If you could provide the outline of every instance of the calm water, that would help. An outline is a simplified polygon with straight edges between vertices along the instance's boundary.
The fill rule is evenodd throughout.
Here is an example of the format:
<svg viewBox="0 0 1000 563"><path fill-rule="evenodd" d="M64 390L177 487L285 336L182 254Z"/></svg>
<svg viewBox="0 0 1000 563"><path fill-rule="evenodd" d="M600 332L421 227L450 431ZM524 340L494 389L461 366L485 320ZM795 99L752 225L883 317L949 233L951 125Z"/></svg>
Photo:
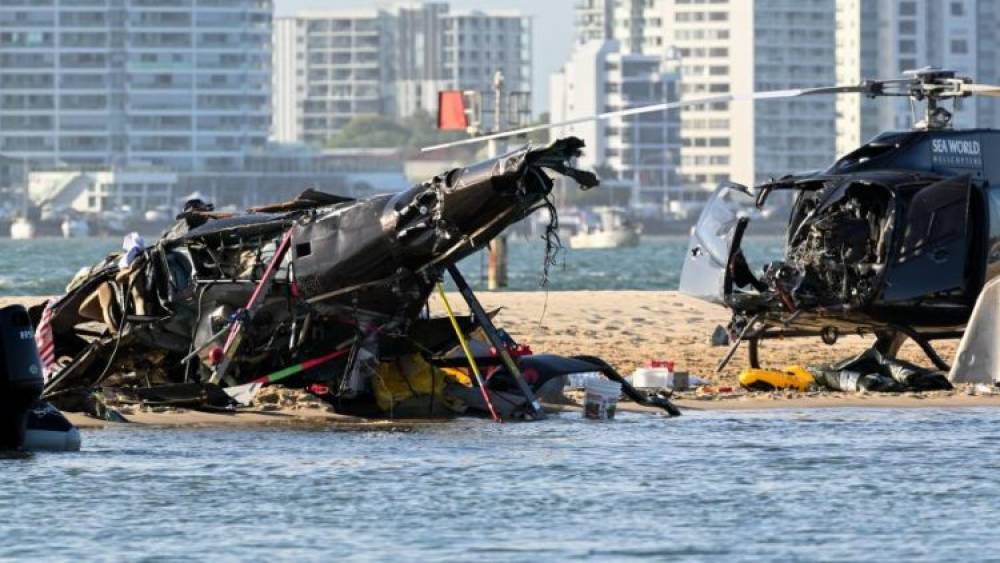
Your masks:
<svg viewBox="0 0 1000 563"><path fill-rule="evenodd" d="M753 413L690 413L677 420L628 413L612 423L590 423L568 414L542 423L496 425L485 421L459 421L403 432L264 430L113 430L84 432L84 451L78 454L36 454L32 458L0 461L0 559L95 559L332 560L336 559L529 561L574 559L625 560L643 557L676 560L968 561L995 558L1000 545L994 520L1000 500L1000 410L881 410L839 409Z"/></svg>
<svg viewBox="0 0 1000 563"><path fill-rule="evenodd" d="M559 264L551 268L549 288L553 290L594 289L676 289L687 244L687 237L646 237L638 248L611 250L566 250L560 255ZM40 239L29 241L0 240L0 295L49 295L62 293L67 283L80 268L92 265L120 246L120 240L95 238L67 241L60 239ZM541 277L544 245L542 241L511 243L509 271L510 288L514 290L538 290ZM778 237L749 238L744 246L752 263L757 264L780 257L783 247ZM485 255L481 253L465 259L462 265L465 275L475 287L485 286Z"/></svg>

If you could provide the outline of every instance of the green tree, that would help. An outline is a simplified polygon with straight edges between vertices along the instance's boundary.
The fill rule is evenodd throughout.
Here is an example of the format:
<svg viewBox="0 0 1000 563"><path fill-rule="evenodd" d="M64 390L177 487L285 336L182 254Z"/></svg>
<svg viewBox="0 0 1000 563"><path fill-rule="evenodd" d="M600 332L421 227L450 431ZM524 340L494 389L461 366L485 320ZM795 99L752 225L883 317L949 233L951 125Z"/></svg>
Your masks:
<svg viewBox="0 0 1000 563"><path fill-rule="evenodd" d="M406 146L408 152L418 152L420 148L467 138L468 134L464 131L444 131L437 129L436 118L422 109L412 115L401 120L400 124L411 132L411 136Z"/></svg>
<svg viewBox="0 0 1000 563"><path fill-rule="evenodd" d="M425 111L421 111L400 120L374 115L363 115L355 117L336 135L328 140L327 147L332 148L401 148L405 156L411 157L419 153L421 148L433 145L461 139L468 137L467 133L462 131L441 131L436 128L436 119ZM469 147L462 147L456 150L445 152L446 158L464 158L474 153L476 149Z"/></svg>
<svg viewBox="0 0 1000 563"><path fill-rule="evenodd" d="M412 135L410 131L393 120L382 116L370 115L362 115L352 118L340 132L326 142L329 148L384 148L405 146Z"/></svg>

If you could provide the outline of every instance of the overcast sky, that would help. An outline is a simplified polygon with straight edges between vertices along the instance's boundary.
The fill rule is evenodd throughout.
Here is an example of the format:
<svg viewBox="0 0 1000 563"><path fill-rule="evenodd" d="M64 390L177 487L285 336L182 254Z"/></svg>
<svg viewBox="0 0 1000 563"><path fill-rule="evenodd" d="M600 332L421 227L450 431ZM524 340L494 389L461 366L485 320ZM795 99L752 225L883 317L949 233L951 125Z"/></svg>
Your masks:
<svg viewBox="0 0 1000 563"><path fill-rule="evenodd" d="M548 77L562 65L568 57L572 46L573 20L573 6L576 0L450 0L450 5L457 9L469 8L490 9L516 9L533 18L534 46L533 72L534 76L533 103L536 114L547 109L548 103ZM391 5L393 0L275 0L276 15L281 16L293 15L299 9L326 9L372 7L379 5Z"/></svg>

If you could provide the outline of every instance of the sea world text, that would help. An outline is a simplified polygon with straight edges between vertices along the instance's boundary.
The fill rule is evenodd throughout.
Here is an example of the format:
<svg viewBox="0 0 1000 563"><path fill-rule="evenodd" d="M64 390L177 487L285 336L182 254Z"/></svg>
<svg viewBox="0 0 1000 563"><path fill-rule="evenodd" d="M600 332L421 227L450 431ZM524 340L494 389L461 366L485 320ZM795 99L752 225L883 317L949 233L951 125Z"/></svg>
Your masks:
<svg viewBox="0 0 1000 563"><path fill-rule="evenodd" d="M934 139L932 142L932 153L938 153L971 156L981 156L981 151L980 141L975 140L949 139Z"/></svg>

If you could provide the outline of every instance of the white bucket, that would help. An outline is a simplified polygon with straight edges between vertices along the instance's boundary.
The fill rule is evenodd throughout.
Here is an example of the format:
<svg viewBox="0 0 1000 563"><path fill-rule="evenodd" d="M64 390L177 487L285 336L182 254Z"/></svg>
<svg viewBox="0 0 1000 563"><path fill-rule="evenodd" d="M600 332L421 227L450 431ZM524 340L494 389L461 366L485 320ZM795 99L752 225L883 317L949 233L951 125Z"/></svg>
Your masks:
<svg viewBox="0 0 1000 563"><path fill-rule="evenodd" d="M662 388L673 387L673 374L668 368L657 368L641 367L636 369L630 377L632 385L637 388Z"/></svg>
<svg viewBox="0 0 1000 563"><path fill-rule="evenodd" d="M619 383L603 379L594 379L586 382L584 406L584 417L593 419L604 420L614 418L617 402L622 388Z"/></svg>

